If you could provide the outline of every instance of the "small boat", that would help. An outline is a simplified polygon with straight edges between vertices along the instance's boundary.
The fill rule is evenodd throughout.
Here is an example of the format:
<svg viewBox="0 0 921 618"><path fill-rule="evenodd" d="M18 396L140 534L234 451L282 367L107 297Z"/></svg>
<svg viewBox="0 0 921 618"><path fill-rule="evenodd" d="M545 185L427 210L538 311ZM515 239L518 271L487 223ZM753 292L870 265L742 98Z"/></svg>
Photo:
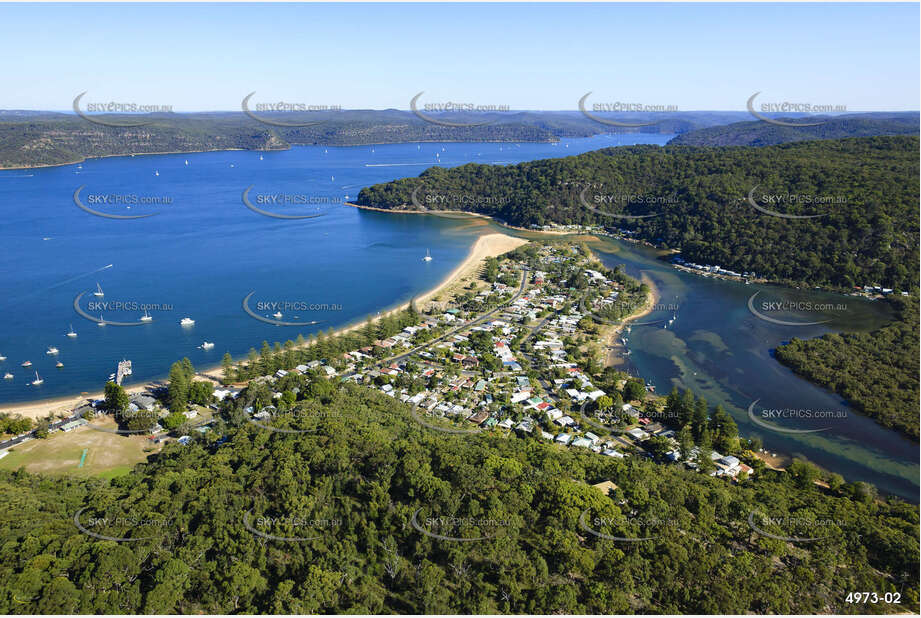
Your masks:
<svg viewBox="0 0 921 618"><path fill-rule="evenodd" d="M422 257L422 261L427 262L432 261L433 258L431 257L430 252L427 248L426 255L423 259Z"/></svg>
<svg viewBox="0 0 921 618"><path fill-rule="evenodd" d="M331 176L331 181L335 181L335 177L333 176Z"/></svg>
<svg viewBox="0 0 921 618"><path fill-rule="evenodd" d="M5 356L0 355L0 362L4 361L8 358Z"/></svg>
<svg viewBox="0 0 921 618"><path fill-rule="evenodd" d="M260 155L259 159L260 161L264 160L263 155Z"/></svg>
<svg viewBox="0 0 921 618"><path fill-rule="evenodd" d="M187 167L189 164L188 160L185 160L184 163Z"/></svg>
<svg viewBox="0 0 921 618"><path fill-rule="evenodd" d="M191 326L195 324L195 320L194 320L189 317L184 317L179 323L183 326Z"/></svg>
<svg viewBox="0 0 921 618"><path fill-rule="evenodd" d="M36 370L35 376L36 374L36 378L30 383L34 386L41 385L43 382L43 378L42 380Z"/></svg>
<svg viewBox="0 0 921 618"><path fill-rule="evenodd" d="M51 355L57 355L59 352L58 348L54 347L55 346L51 346L46 350L46 354Z"/></svg>
<svg viewBox="0 0 921 618"><path fill-rule="evenodd" d="M215 343L206 341L199 347L204 350L208 350L214 348Z"/></svg>
<svg viewBox="0 0 921 618"><path fill-rule="evenodd" d="M273 317L277 319L281 319L283 316L283 314L279 311L275 313L274 312Z"/></svg>
<svg viewBox="0 0 921 618"><path fill-rule="evenodd" d="M98 326L104 326L106 325L103 317L101 313L100 318L98 323L97 321Z"/></svg>
<svg viewBox="0 0 921 618"><path fill-rule="evenodd" d="M144 315L139 319L143 322L148 322L153 320L152 316L150 316L148 311L145 309Z"/></svg>
<svg viewBox="0 0 921 618"><path fill-rule="evenodd" d="M159 171L157 170L155 170L155 176L159 176Z"/></svg>
<svg viewBox="0 0 921 618"><path fill-rule="evenodd" d="M68 337L73 338L77 337L77 333L74 330L71 323L69 332L65 335Z"/></svg>
<svg viewBox="0 0 921 618"><path fill-rule="evenodd" d="M234 164L230 164L230 167L233 168L236 166Z"/></svg>
<svg viewBox="0 0 921 618"><path fill-rule="evenodd" d="M63 368L64 364L60 361L59 360L56 364L56 368Z"/></svg>
<svg viewBox="0 0 921 618"><path fill-rule="evenodd" d="M100 297L104 296L104 293L99 283L97 281L97 288L95 292L93 293L95 297Z"/></svg>
<svg viewBox="0 0 921 618"><path fill-rule="evenodd" d="M32 365L31 361L26 360L28 361L23 362L21 366L24 367L28 367L32 366Z"/></svg>
<svg viewBox="0 0 921 618"><path fill-rule="evenodd" d="M9 372L6 372L4 376L4 379L13 379L13 374Z"/></svg>

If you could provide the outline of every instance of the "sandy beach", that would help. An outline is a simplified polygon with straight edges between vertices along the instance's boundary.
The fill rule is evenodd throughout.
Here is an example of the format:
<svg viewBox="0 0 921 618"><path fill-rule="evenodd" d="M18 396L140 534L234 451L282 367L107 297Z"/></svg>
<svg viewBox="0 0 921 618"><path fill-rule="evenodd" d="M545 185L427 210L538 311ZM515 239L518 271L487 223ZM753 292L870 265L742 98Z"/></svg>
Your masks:
<svg viewBox="0 0 921 618"><path fill-rule="evenodd" d="M478 237L466 258L434 288L415 298L417 308L422 312L433 299L444 300L454 289L458 289L475 276L487 257L495 257L513 250L529 241L500 233L492 233ZM71 410L90 399L102 399L103 390L90 393L86 392L71 396L0 406L0 413L16 415L35 419L53 415L64 414L68 416ZM219 382L224 375L220 366L199 370L199 377ZM132 394L145 391L152 387L160 385L160 380L132 386L125 388L126 392ZM380 312L378 318L404 310L410 305L408 301ZM364 326L363 320L345 326L335 331L336 335ZM163 367L165 373L169 367Z"/></svg>
<svg viewBox="0 0 921 618"><path fill-rule="evenodd" d="M647 285L649 289L646 301L640 309L623 320L621 324L611 326L609 331L605 333L604 337L608 351L605 361L605 366L615 367L622 365L625 361L623 344L619 343L621 333L630 323L651 313L659 302L659 291L649 276L643 275L640 280Z"/></svg>

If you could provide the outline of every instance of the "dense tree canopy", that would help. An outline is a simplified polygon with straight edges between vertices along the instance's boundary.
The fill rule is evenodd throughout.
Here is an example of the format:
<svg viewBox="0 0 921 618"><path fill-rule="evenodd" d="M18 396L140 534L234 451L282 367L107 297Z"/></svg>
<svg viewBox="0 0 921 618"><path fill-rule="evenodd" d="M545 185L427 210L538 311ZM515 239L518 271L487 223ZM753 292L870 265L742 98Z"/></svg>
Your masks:
<svg viewBox="0 0 921 618"><path fill-rule="evenodd" d="M698 263L717 264L738 272L748 271L778 281L847 288L861 284L916 291L918 284L919 138L897 136L801 142L761 148L716 148L677 146L636 146L604 149L572 157L501 166L470 164L450 169L434 167L415 177L367 187L359 193L358 204L394 209L463 210L489 214L514 225L599 224L628 230L638 238L681 251L685 258ZM809 219L790 219L764 213L748 203L751 191L757 205L780 214L798 216L823 215ZM656 215L640 219L614 218L610 214L635 216Z"/></svg>
<svg viewBox="0 0 921 618"><path fill-rule="evenodd" d="M800 477L763 469L743 485L635 458L622 461L495 432L468 438L436 432L414 422L403 404L365 387L341 384L329 391L326 405L308 396L297 401L301 414L280 415L273 423L300 433L276 432L245 421L241 412L265 385L248 388L225 412L234 421L185 447L170 444L157 459L114 481L45 478L21 472L0 474L0 496L9 507L0 511L0 611L7 613L494 613L868 613L918 610L918 508L896 500L884 503L850 485L834 492L800 482ZM846 602L849 591L897 592L902 603L870 605ZM617 487L610 496L590 484L611 480ZM648 539L643 541L615 541L600 535Z"/></svg>

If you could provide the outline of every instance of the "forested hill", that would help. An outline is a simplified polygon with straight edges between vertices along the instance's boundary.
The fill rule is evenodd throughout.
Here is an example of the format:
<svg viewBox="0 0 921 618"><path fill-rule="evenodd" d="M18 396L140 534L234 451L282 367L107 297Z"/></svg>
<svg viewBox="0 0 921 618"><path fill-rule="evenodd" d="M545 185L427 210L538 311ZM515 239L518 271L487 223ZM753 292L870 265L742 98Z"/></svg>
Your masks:
<svg viewBox="0 0 921 618"><path fill-rule="evenodd" d="M783 122L802 123L823 122L816 126L791 127L779 125L759 120L735 123L699 129L681 134L672 139L670 145L715 146L764 146L796 141L874 136L903 135L919 135L919 114L915 113L886 114L880 113L828 117L802 118L777 118Z"/></svg>
<svg viewBox="0 0 921 618"><path fill-rule="evenodd" d="M899 501L880 502L860 484L827 490L814 485L807 466L784 473L761 469L743 485L639 459L618 460L510 435L457 436L434 431L412 421L407 407L374 390L317 380L301 393L300 413L279 421L280 433L243 420L242 407L272 401L269 388L246 390L235 403L236 426L220 427L186 446L169 445L155 461L113 481L34 477L24 472L0 474L0 497L7 506L0 517L0 612L11 614L172 614L455 613L606 614L633 613L743 614L888 613L918 611L918 508ZM859 590L878 594L876 604L853 596ZM611 495L591 485L604 480L616 485Z"/></svg>
<svg viewBox="0 0 921 618"><path fill-rule="evenodd" d="M358 204L397 210L465 210L494 216L512 225L597 224L626 229L637 237L661 246L681 250L686 259L787 282L845 288L873 284L896 289L918 288L919 238L919 138L896 136L800 142L760 148L729 147L637 146L604 149L572 157L501 166L470 164L450 169L430 168L418 176L361 189ZM787 216L816 216L808 220Z"/></svg>
<svg viewBox="0 0 921 618"><path fill-rule="evenodd" d="M899 297L892 300L898 312L898 318L893 322L872 332L832 333L808 340L795 339L776 349L776 358L799 374L843 396L859 411L871 417L884 426L899 430L917 440L919 436L919 308L917 297L905 298Z"/></svg>
<svg viewBox="0 0 921 618"><path fill-rule="evenodd" d="M98 124L71 114L22 111L0 111L0 168L52 165L81 161L85 158L140 153L187 152L236 149L251 150L285 149L297 145L321 145L340 146L416 142L547 142L569 137L586 137L609 132L679 133L738 120L739 112L679 112L655 116L655 125L632 129L616 129L591 119L578 112L498 112L486 114L452 113L430 115L436 122L427 122L409 111L392 110L353 110L314 112L253 112L254 119L241 112L189 113L157 113L148 115L102 114L91 118L107 123L150 122L142 126L115 127ZM479 126L449 126L437 122L468 124L486 123ZM283 124L306 123L312 126L283 126Z"/></svg>

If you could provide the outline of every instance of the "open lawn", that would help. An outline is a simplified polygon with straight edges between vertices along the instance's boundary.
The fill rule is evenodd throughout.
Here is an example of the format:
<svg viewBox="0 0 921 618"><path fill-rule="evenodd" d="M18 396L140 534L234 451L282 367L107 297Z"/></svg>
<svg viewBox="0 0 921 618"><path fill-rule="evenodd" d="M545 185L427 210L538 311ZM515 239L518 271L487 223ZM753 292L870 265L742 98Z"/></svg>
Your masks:
<svg viewBox="0 0 921 618"><path fill-rule="evenodd" d="M158 452L159 446L151 444L144 436L122 435L92 430L87 425L68 433L57 432L43 440L31 440L12 448L7 456L0 460L0 469L13 470L23 467L30 473L112 478L126 474L138 463L145 462L148 455L143 449L154 447ZM117 425L110 419L96 419L92 425L108 429L115 429ZM88 450L83 467L78 467L84 449Z"/></svg>

